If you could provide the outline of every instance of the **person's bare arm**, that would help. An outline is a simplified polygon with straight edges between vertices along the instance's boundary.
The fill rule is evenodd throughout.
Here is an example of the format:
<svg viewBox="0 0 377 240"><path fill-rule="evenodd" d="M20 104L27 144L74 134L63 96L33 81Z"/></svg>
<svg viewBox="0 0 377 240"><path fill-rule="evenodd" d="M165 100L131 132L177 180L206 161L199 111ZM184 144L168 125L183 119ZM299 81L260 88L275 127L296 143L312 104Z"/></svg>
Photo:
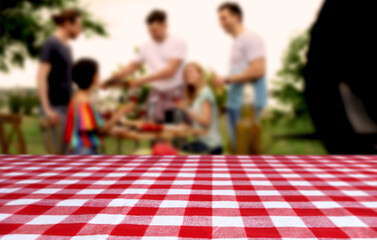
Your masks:
<svg viewBox="0 0 377 240"><path fill-rule="evenodd" d="M131 62L118 72L108 79L103 83L103 86L106 87L110 85L114 86L115 85L121 85L125 84L120 80L124 77L128 76L132 74L142 66L142 64L138 62L132 61L134 62Z"/></svg>
<svg viewBox="0 0 377 240"><path fill-rule="evenodd" d="M200 114L198 114L192 111L189 111L188 113L191 118L196 121L201 125L206 128L210 127L211 121L211 104L209 101L205 101L202 105L202 110Z"/></svg>
<svg viewBox="0 0 377 240"><path fill-rule="evenodd" d="M136 103L130 102L118 110L109 121L106 122L104 126L101 130L101 131L106 132L108 132L122 117L133 109Z"/></svg>
<svg viewBox="0 0 377 240"><path fill-rule="evenodd" d="M153 74L151 74L145 77L138 79L132 83L134 86L138 86L152 82L165 80L170 78L174 76L177 72L182 63L182 60L180 59L171 59L166 67L159 71Z"/></svg>
<svg viewBox="0 0 377 240"><path fill-rule="evenodd" d="M251 62L249 66L246 70L239 74L231 76L228 78L231 83L237 83L254 81L264 76L266 71L266 65L265 60L264 58L260 58L255 60Z"/></svg>
<svg viewBox="0 0 377 240"><path fill-rule="evenodd" d="M50 63L45 62L41 62L39 65L37 75L37 84L38 92L42 107L44 111L47 118L52 125L57 124L60 119L59 120L59 115L52 110L48 97L48 85L47 81L48 75L51 69L51 67Z"/></svg>

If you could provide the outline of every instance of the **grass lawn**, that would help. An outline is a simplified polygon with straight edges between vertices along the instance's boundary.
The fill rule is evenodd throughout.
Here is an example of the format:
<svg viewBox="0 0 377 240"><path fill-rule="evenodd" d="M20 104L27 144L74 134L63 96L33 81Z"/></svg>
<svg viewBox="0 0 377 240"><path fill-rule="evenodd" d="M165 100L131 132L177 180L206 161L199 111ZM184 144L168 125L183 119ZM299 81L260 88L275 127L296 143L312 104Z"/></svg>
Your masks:
<svg viewBox="0 0 377 240"><path fill-rule="evenodd" d="M321 142L313 140L298 140L278 137L279 135L294 134L302 134L309 133L313 130L310 121L303 121L290 125L287 123L281 123L273 125L263 121L262 128L263 134L262 138L263 142L263 154L281 155L285 154L290 155L297 154L295 155L318 154L326 154L326 151L322 145ZM26 142L27 148L29 154L46 154L42 141L42 136L38 124L38 117L24 117L22 127ZM105 144L107 154L118 154L117 147L118 142L115 139L107 138ZM133 142L124 140L121 146L122 151L120 154L129 154L133 152ZM220 120L220 128L223 139L227 139L226 121L224 116ZM148 142L141 142L139 150L135 153L140 154L149 154Z"/></svg>

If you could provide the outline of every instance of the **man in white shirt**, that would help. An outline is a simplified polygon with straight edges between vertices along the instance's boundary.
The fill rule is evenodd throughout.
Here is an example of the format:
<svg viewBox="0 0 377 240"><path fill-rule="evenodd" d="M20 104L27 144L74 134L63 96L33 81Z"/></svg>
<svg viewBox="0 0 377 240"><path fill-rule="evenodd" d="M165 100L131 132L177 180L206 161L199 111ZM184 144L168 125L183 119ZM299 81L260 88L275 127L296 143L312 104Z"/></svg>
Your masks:
<svg viewBox="0 0 377 240"><path fill-rule="evenodd" d="M264 43L260 36L254 32L244 27L243 22L243 12L239 5L235 3L228 2L221 5L218 10L220 22L225 31L234 39L231 52L230 65L230 71L228 76L224 77L216 76L214 79L214 84L220 86L225 85L229 85L228 97L226 106L227 110L228 124L228 131L232 148L235 149L236 145L236 139L235 132L237 123L239 118L242 105L243 93L244 84L251 83L254 90L254 107L258 119L267 103L267 94L265 74L266 73L265 52L265 48Z"/></svg>
<svg viewBox="0 0 377 240"><path fill-rule="evenodd" d="M184 41L168 34L167 14L163 11L159 10L154 10L147 16L146 21L151 38L150 41L142 45L135 59L129 63L126 67L112 77L109 81L119 79L131 75L145 64L147 67L149 75L135 80L130 83L130 88L136 88L149 83L152 87L148 102L149 108L153 105L153 120L160 122L164 122L166 117L166 112L174 108L174 99L177 97L182 97L184 93L182 76L182 72L186 56L187 48Z"/></svg>

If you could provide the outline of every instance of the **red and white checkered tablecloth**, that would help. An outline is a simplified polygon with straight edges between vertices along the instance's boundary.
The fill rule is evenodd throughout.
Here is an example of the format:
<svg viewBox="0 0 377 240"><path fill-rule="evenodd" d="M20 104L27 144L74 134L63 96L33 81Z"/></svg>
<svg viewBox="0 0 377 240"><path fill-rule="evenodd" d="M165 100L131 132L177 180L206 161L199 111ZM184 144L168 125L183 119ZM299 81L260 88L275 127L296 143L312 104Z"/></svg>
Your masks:
<svg viewBox="0 0 377 240"><path fill-rule="evenodd" d="M166 157L144 156L0 156L0 239L72 239L76 240L119 239L205 239L213 238L234 239L377 239L377 156L260 156L256 157L236 156L174 156Z"/></svg>

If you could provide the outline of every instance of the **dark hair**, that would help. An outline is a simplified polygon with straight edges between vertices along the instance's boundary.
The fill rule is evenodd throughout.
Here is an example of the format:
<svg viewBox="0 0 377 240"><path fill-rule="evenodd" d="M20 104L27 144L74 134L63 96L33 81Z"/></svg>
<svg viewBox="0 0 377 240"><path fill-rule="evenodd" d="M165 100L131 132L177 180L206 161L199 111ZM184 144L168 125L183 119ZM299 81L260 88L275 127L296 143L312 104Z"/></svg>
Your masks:
<svg viewBox="0 0 377 240"><path fill-rule="evenodd" d="M95 75L98 71L98 64L95 60L87 58L83 59L81 59L77 61L74 65L72 69L72 77L73 81L77 84L79 88L83 90L87 89L92 85L94 78Z"/></svg>
<svg viewBox="0 0 377 240"><path fill-rule="evenodd" d="M146 23L148 24L157 23L165 23L167 20L167 15L165 11L156 9L149 13L146 19Z"/></svg>
<svg viewBox="0 0 377 240"><path fill-rule="evenodd" d="M73 9L64 9L60 14L56 14L51 17L55 24L57 25L61 25L67 22L75 23L73 22L75 22L77 18L81 17L81 13L79 10Z"/></svg>
<svg viewBox="0 0 377 240"><path fill-rule="evenodd" d="M218 7L218 11L229 10L231 13L236 15L239 16L240 21L242 21L243 17L243 12L241 7L236 3L231 2L228 2L221 4L219 8Z"/></svg>

